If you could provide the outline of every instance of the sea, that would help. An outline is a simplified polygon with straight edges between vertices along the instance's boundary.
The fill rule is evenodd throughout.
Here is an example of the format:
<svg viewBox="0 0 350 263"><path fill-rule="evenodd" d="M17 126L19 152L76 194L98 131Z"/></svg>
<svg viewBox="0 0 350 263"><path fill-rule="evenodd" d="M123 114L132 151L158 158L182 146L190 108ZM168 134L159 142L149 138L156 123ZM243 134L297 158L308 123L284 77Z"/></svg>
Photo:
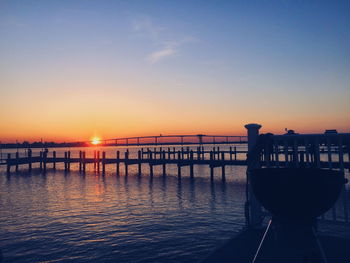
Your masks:
<svg viewBox="0 0 350 263"><path fill-rule="evenodd" d="M36 164L30 174L25 167L8 175L4 166L0 167L0 247L4 262L133 262L137 263L156 262L184 262L200 262L245 227L244 209L245 197L245 182L246 166L226 166L225 181L221 175L221 168L214 168L214 179L210 178L209 166L194 166L194 178L189 177L189 167L183 167L181 177L177 177L177 165L167 165L167 173L164 177L161 167L154 167L154 175L150 176L149 165L142 165L142 174L138 176L136 164L129 166L129 172L126 176L122 164L120 168L121 173L117 176L115 164L107 165L105 174L95 171L93 164L88 164L86 173L79 173L78 165L73 164L69 172L64 171L63 165L58 165L56 170L51 169L49 164L46 173L41 172ZM93 151L105 151L107 157L115 157L117 149L123 154L127 148L115 147L91 147L89 148L65 148L49 149L49 156L54 149L58 156L63 156L65 151L70 150L73 157L78 155L79 150L85 150L87 157L93 157ZM130 158L135 155L140 148L129 146ZM237 145L237 150L246 149L246 145ZM16 149L1 152L3 158L8 153ZM219 145L221 151L229 148L225 145ZM240 154L237 159L245 159L245 154ZM37 155L40 149L34 150L32 155ZM20 155L25 155L24 150L20 149ZM205 149L212 149L213 145L208 145Z"/></svg>

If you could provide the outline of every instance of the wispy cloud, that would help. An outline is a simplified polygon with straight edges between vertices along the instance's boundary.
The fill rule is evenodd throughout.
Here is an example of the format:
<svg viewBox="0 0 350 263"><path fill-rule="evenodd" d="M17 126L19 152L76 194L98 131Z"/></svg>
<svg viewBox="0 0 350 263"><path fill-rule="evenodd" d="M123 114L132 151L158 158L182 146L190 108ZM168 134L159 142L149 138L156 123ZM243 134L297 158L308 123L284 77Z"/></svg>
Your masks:
<svg viewBox="0 0 350 263"><path fill-rule="evenodd" d="M165 58L170 57L177 53L177 51L172 47L166 47L162 49L154 52L149 55L147 59L148 59L149 62L153 64Z"/></svg>
<svg viewBox="0 0 350 263"><path fill-rule="evenodd" d="M144 16L134 21L133 20L132 27L134 31L143 32L147 34L151 37L153 38L157 38L162 31L166 28L155 25L151 20L150 17Z"/></svg>
<svg viewBox="0 0 350 263"><path fill-rule="evenodd" d="M170 57L172 57L180 52L181 47L186 44L197 41L197 39L193 37L189 36L183 37L179 39L175 40L173 39L165 41L164 38L165 33L170 33L165 27L155 25L152 21L150 17L144 16L142 18L133 21L132 26L134 31L140 32L145 34L152 39L154 46L159 47L150 53L146 58L149 63L153 64Z"/></svg>

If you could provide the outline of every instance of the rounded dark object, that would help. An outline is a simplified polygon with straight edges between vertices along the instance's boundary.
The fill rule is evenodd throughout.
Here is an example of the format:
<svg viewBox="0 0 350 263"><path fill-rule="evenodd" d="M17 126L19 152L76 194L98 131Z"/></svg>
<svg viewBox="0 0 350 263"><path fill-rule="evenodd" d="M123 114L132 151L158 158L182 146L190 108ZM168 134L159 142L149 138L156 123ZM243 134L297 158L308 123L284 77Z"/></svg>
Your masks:
<svg viewBox="0 0 350 263"><path fill-rule="evenodd" d="M347 181L344 177L343 173L339 171L313 168L263 168L261 169L252 169L250 175L250 181L252 185L253 191L256 197L268 211L278 218L304 222L311 221L317 217L324 213L332 207L338 198L342 187Z"/></svg>

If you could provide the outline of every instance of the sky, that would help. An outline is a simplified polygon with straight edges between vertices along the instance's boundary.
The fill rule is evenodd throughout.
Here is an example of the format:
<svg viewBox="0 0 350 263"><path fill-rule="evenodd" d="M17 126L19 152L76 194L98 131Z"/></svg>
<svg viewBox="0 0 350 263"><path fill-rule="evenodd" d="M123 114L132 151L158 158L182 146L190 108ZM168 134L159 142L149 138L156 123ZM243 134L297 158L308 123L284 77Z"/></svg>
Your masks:
<svg viewBox="0 0 350 263"><path fill-rule="evenodd" d="M283 133L285 128L293 129L301 133L322 133L326 129L336 129L340 132L350 132L350 1L323 1L293 0L267 1L122 1L88 0L32 1L0 0L0 141L26 140L65 141L87 140L96 134L104 139L131 136L167 134L211 134L242 135L246 133L244 125L248 123L260 123L263 127L261 132Z"/></svg>

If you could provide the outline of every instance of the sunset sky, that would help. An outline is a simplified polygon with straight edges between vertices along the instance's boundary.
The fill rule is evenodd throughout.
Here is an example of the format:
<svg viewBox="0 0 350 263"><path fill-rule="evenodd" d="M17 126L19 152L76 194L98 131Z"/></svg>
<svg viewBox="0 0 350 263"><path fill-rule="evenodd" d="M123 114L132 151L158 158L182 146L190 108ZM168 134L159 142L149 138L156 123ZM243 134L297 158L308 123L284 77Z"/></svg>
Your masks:
<svg viewBox="0 0 350 263"><path fill-rule="evenodd" d="M168 134L217 134L240 135L245 134L244 124L255 122L263 125L263 132L283 133L285 127L301 132L322 132L326 129L336 129L341 132L350 132L350 1L303 1L295 0L267 1L75 1L8 1L0 0L0 92L1 96L0 127L0 141L45 140L65 141L88 140L95 134L105 139L126 136Z"/></svg>

